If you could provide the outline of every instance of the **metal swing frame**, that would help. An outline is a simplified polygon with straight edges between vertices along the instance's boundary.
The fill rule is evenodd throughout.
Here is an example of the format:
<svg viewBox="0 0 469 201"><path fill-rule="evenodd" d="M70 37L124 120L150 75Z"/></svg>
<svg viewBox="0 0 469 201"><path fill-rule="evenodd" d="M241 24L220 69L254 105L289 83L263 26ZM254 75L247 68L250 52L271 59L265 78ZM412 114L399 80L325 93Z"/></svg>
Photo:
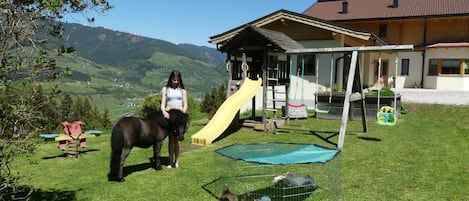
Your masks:
<svg viewBox="0 0 469 201"><path fill-rule="evenodd" d="M358 79L356 79L358 86L360 86L362 120L363 128L363 132L367 132L367 127L365 111L365 103L364 96L362 88L362 78L357 65L359 53L363 52L384 51L394 52L413 51L414 48L413 45L387 45L383 46L373 46L351 47L342 47L320 48L291 49L286 51L287 54L322 53L337 53L352 52L352 56L350 66L349 74L348 78L343 110L342 114L341 125L339 132L339 137L337 145L338 149L342 150L344 145L344 141L350 108L350 103L355 76L356 72L358 75Z"/></svg>

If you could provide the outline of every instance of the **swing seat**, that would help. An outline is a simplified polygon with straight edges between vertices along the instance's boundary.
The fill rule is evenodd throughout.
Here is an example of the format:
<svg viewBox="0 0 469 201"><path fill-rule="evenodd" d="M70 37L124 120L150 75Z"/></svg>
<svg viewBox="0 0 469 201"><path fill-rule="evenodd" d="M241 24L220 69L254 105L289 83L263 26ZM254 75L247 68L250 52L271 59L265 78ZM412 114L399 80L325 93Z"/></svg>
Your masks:
<svg viewBox="0 0 469 201"><path fill-rule="evenodd" d="M289 101L288 106L293 107L303 107L306 105L304 104L299 104L290 102Z"/></svg>
<svg viewBox="0 0 469 201"><path fill-rule="evenodd" d="M315 108L317 109L313 110L317 113L326 114L330 112L327 110L323 110Z"/></svg>
<svg viewBox="0 0 469 201"><path fill-rule="evenodd" d="M288 102L288 108L289 106L288 112L288 116L291 118L306 118L308 117L307 112L307 106L304 104L299 104Z"/></svg>
<svg viewBox="0 0 469 201"><path fill-rule="evenodd" d="M380 125L384 125L393 126L397 124L396 112L394 108L389 106L383 106L378 112L376 118L376 122Z"/></svg>

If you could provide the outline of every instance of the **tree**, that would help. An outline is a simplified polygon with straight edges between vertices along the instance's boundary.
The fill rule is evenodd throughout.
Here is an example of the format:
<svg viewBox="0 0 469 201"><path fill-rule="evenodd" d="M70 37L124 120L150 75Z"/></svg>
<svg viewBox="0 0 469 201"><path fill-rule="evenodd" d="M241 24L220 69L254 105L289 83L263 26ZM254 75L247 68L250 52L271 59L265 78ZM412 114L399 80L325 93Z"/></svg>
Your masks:
<svg viewBox="0 0 469 201"><path fill-rule="evenodd" d="M61 120L64 121L71 121L72 111L73 100L72 99L70 95L66 94L63 99L61 103L60 112L61 110Z"/></svg>
<svg viewBox="0 0 469 201"><path fill-rule="evenodd" d="M205 94L200 106L201 111L207 113L209 116L209 118L213 117L213 116L221 105L226 99L226 83L225 85L224 83L217 86L214 86L211 91Z"/></svg>
<svg viewBox="0 0 469 201"><path fill-rule="evenodd" d="M71 119L68 120L70 121L74 121L83 120L84 114L86 113L83 107L83 100L80 96L76 96L74 102L74 104L72 106L72 112Z"/></svg>
<svg viewBox="0 0 469 201"><path fill-rule="evenodd" d="M34 143L29 139L35 136L41 125L41 121L45 116L44 111L37 108L44 108L46 100L43 96L42 90L38 90L40 85L38 81L46 79L55 79L58 75L55 69L55 57L73 51L73 48L64 46L59 43L62 39L63 28L61 20L66 13L82 13L86 14L88 10L103 12L113 7L105 0L1 0L0 5L0 200L10 200L17 199L14 186L16 180L10 168L12 161L20 154L31 152L34 148Z"/></svg>
<svg viewBox="0 0 469 201"><path fill-rule="evenodd" d="M112 127L112 123L109 116L109 109L107 107L104 109L104 113L101 122L102 120L102 126L104 129L108 129Z"/></svg>
<svg viewBox="0 0 469 201"><path fill-rule="evenodd" d="M51 89L50 89L49 93L45 96L39 104L41 105L39 113L41 114L38 127L39 127L41 131L45 131L45 132L49 131L54 131L58 128L60 120L61 119L59 111L57 110L58 106L58 104L56 98L60 91L55 88Z"/></svg>

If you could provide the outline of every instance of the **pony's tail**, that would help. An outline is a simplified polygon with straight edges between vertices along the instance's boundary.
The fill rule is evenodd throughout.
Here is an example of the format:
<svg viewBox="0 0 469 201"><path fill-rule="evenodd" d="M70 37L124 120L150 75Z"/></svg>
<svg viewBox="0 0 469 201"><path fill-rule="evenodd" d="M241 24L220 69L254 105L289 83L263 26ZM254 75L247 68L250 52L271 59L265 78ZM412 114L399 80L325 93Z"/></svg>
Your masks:
<svg viewBox="0 0 469 201"><path fill-rule="evenodd" d="M110 172L108 175L108 179L112 181L116 180L121 179L122 175L119 175L121 159L121 156L124 143L123 131L122 128L118 122L113 128L112 130L111 141L111 153L110 168Z"/></svg>

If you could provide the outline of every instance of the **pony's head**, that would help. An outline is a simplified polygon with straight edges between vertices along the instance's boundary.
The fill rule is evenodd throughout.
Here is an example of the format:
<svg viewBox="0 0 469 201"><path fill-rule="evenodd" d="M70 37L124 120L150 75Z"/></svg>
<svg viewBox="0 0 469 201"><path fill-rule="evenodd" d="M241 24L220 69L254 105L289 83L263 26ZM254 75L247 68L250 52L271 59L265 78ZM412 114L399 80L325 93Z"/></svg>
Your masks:
<svg viewBox="0 0 469 201"><path fill-rule="evenodd" d="M169 124L169 128L172 130L170 131L172 135L176 135L179 141L183 141L184 139L184 135L185 133L188 120L188 115L179 110L172 110L168 111L169 115L170 115Z"/></svg>

